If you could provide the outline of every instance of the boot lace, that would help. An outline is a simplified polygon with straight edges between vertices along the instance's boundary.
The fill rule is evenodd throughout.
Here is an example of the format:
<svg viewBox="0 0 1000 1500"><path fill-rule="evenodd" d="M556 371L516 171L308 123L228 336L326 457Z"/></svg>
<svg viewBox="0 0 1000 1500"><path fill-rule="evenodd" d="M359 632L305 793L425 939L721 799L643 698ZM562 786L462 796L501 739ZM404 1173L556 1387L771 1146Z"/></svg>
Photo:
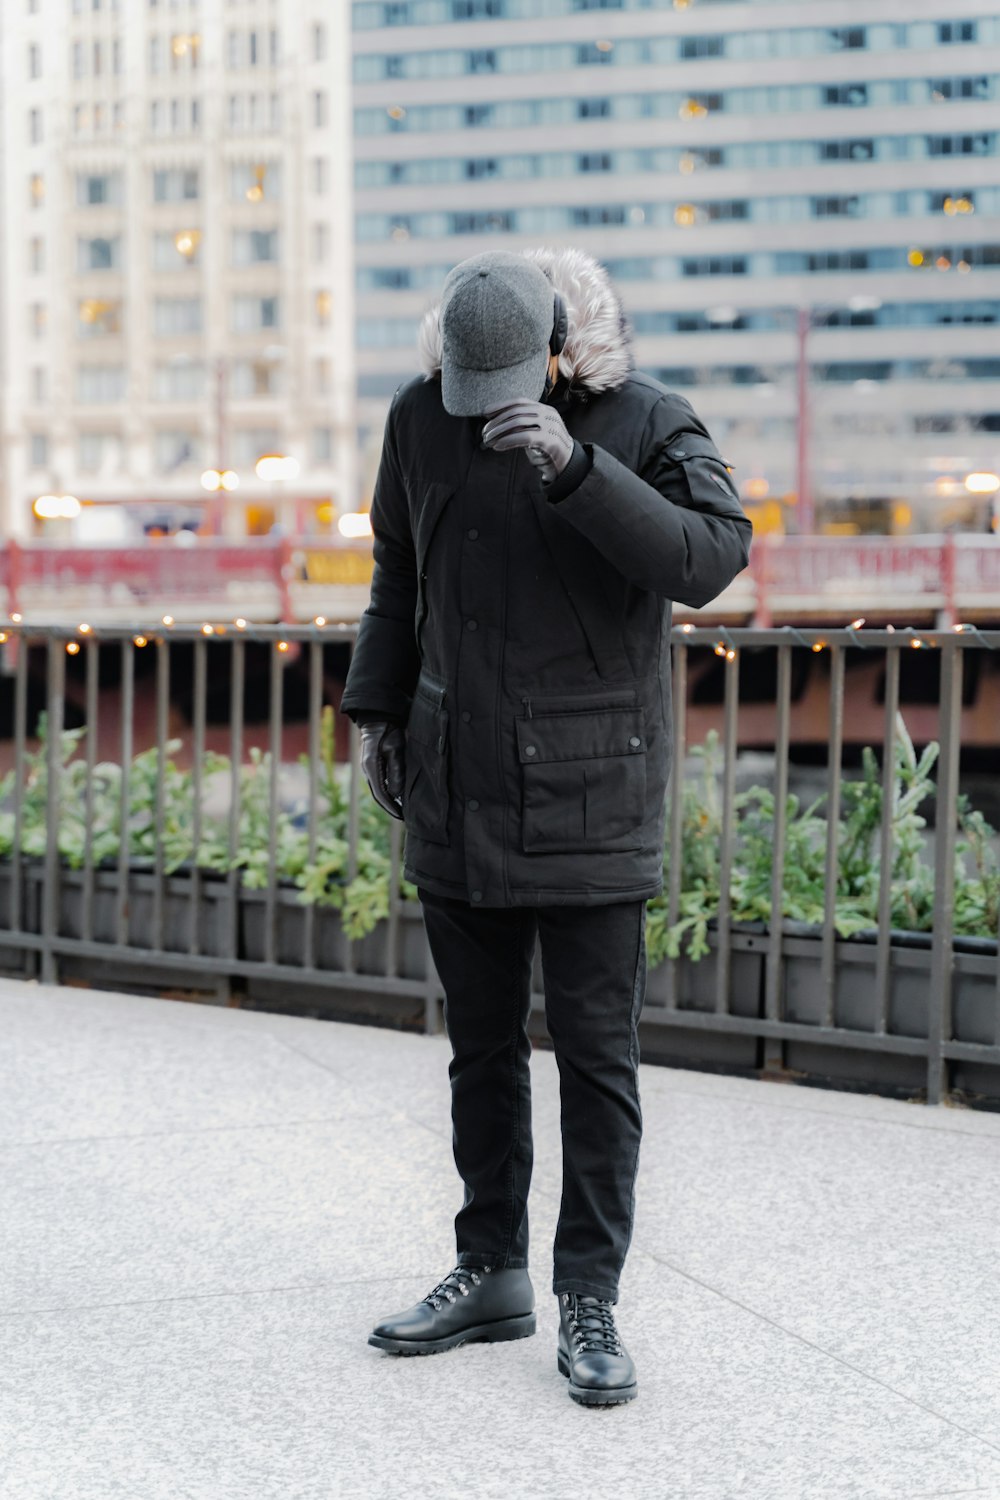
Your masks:
<svg viewBox="0 0 1000 1500"><path fill-rule="evenodd" d="M433 1306L435 1310L440 1310L444 1298L450 1303L456 1302L456 1289L461 1296L469 1296L469 1286L465 1283L470 1282L476 1286L481 1284L482 1274L489 1274L492 1270L491 1266L474 1267L465 1265L460 1265L452 1271L422 1300Z"/></svg>
<svg viewBox="0 0 1000 1500"><path fill-rule="evenodd" d="M583 1298L577 1297L569 1315L570 1330L577 1352L594 1351L619 1356L622 1352L621 1342L614 1320L613 1304L609 1301L593 1298Z"/></svg>

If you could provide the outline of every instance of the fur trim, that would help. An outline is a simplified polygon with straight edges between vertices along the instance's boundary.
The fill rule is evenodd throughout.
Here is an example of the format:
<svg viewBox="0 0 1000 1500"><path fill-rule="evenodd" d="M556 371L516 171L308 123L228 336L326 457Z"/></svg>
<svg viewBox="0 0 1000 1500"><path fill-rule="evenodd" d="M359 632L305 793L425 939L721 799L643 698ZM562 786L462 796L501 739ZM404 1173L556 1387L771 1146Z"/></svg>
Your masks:
<svg viewBox="0 0 1000 1500"><path fill-rule="evenodd" d="M597 393L621 387L634 364L629 327L620 299L604 266L587 252L577 248L535 247L522 252L540 266L566 302L568 315L568 336L559 358L560 373L567 381L571 393ZM424 314L418 332L418 359L428 381L440 372L442 357L442 338L439 319L440 298Z"/></svg>

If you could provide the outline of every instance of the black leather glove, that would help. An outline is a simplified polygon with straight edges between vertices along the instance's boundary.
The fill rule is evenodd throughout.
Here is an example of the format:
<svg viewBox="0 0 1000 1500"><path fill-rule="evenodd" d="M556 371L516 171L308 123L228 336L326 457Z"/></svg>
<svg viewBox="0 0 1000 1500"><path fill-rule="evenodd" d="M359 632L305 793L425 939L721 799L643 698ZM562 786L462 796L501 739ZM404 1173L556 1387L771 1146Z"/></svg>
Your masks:
<svg viewBox="0 0 1000 1500"><path fill-rule="evenodd" d="M376 719L367 721L360 726L362 768L375 801L394 818L402 820L402 801L405 778L405 737L402 727L396 723Z"/></svg>
<svg viewBox="0 0 1000 1500"><path fill-rule="evenodd" d="M523 447L528 458L540 471L543 482L549 483L564 470L573 453L574 443L558 410L545 403L521 399L489 407L485 413L490 419L483 428L482 441L484 446L499 451Z"/></svg>

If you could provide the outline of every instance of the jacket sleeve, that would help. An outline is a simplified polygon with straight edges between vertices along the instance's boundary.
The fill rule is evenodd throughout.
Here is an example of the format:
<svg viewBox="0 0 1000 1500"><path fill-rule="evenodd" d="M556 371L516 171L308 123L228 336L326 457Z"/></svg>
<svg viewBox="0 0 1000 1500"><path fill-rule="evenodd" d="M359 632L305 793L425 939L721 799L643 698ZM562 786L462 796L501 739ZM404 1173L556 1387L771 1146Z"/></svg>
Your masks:
<svg viewBox="0 0 1000 1500"><path fill-rule="evenodd" d="M748 563L752 524L743 511L725 463L703 424L685 399L672 393L661 397L651 410L643 433L638 470L634 472L597 443L582 445L593 454L590 470L568 494L555 502L559 515L583 533L626 578L639 587L695 608L714 600Z"/></svg>
<svg viewBox="0 0 1000 1500"><path fill-rule="evenodd" d="M353 719L360 710L364 716L406 721L420 665L414 630L417 599L417 570L406 491L400 467L395 429L396 399L394 395L386 420L380 463L371 504L374 567L369 602L362 615L340 705L341 712Z"/></svg>

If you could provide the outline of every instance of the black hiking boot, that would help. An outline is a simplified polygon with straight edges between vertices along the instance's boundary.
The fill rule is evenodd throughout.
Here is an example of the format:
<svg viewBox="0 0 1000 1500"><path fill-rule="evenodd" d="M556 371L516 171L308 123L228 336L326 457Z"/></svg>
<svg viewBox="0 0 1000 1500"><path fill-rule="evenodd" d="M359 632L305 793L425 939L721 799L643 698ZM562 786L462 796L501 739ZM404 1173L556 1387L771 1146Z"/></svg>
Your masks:
<svg viewBox="0 0 1000 1500"><path fill-rule="evenodd" d="M614 1306L610 1301L566 1291L559 1296L560 1322L557 1357L559 1372L569 1378L569 1395L578 1403L590 1405L621 1405L637 1396L637 1379L634 1363L623 1346L614 1321Z"/></svg>
<svg viewBox="0 0 1000 1500"><path fill-rule="evenodd" d="M405 1355L428 1354L444 1351L469 1341L490 1342L510 1341L533 1335L536 1328L534 1291L526 1269L459 1265L416 1305L378 1323L367 1341L377 1348Z"/></svg>

